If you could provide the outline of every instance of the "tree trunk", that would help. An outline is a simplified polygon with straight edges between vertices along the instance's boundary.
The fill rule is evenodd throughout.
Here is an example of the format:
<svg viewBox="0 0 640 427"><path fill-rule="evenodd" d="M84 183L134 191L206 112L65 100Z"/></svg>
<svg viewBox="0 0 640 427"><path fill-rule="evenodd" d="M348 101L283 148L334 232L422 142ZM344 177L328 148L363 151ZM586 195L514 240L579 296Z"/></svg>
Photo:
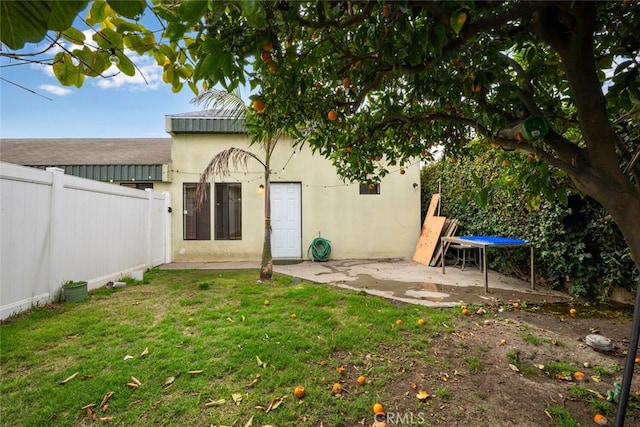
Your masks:
<svg viewBox="0 0 640 427"><path fill-rule="evenodd" d="M260 281L267 281L272 279L273 269L273 263L271 247L271 235L272 231L271 224L270 193L270 173L268 165L265 169L265 180L264 184L265 198L265 203L264 212L265 220L264 237L260 275Z"/></svg>
<svg viewBox="0 0 640 427"><path fill-rule="evenodd" d="M595 30L596 8L593 2L561 2L551 4L536 17L537 32L546 42L560 54L564 71L574 99L580 128L586 146L576 154L569 156L570 151L555 150L558 157L568 165L567 172L578 190L590 196L600 203L614 219L629 247L637 268L640 269L640 190L637 183L633 183L629 174L624 175L616 149L619 138L612 126L606 106L606 99L597 74L593 46L593 34Z"/></svg>

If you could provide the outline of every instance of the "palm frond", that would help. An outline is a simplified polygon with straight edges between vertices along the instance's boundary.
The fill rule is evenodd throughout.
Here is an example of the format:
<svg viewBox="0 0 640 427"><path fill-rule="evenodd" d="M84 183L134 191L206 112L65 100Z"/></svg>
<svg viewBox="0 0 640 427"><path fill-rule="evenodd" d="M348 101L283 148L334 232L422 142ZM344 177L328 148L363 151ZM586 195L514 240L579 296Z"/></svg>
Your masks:
<svg viewBox="0 0 640 427"><path fill-rule="evenodd" d="M241 120L246 119L247 111L247 107L242 99L241 91L237 88L232 92L216 89L210 89L200 94L190 102L193 104L203 105L205 109L209 109L218 110L222 118Z"/></svg>
<svg viewBox="0 0 640 427"><path fill-rule="evenodd" d="M263 167L267 168L266 164L252 152L238 148L233 147L220 152L212 158L205 169L200 176L199 182L196 191L197 209L195 210L199 211L200 207L207 197L207 182L212 181L215 176L223 177L230 175L230 165L233 165L236 170L240 168L247 169L247 164L250 159L258 161Z"/></svg>

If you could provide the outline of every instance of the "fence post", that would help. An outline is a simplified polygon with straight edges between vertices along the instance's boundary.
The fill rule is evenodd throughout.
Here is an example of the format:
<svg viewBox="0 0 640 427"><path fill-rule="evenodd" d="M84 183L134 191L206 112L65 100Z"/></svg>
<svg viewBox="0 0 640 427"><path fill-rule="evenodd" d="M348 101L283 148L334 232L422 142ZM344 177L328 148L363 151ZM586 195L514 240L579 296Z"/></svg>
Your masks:
<svg viewBox="0 0 640 427"><path fill-rule="evenodd" d="M164 263L168 263L172 262L172 221L171 194L166 191L162 193L164 196L163 221L164 245Z"/></svg>
<svg viewBox="0 0 640 427"><path fill-rule="evenodd" d="M50 202L49 242L49 254L48 258L49 276L49 283L48 287L49 295L49 300L54 300L58 297L64 280L62 276L64 270L64 266L62 266L64 249L63 244L63 234L60 228L62 223L61 219L64 212L63 194L65 177L64 170L60 168L50 167L45 170L51 173L52 181L51 187Z"/></svg>
<svg viewBox="0 0 640 427"><path fill-rule="evenodd" d="M154 209L153 211L154 199L152 189L148 188L144 190L147 192L147 219L146 242L146 250L147 254L146 267L148 269L152 267L153 263L152 239L153 227L153 221Z"/></svg>

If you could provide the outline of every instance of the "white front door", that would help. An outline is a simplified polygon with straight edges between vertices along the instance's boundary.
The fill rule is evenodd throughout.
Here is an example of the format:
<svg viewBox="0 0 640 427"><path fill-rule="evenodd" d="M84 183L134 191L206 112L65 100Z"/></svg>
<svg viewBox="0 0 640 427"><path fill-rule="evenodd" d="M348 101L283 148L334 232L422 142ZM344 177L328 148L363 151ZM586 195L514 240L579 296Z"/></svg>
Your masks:
<svg viewBox="0 0 640 427"><path fill-rule="evenodd" d="M301 184L297 183L271 183L270 187L271 191L271 216L272 234L271 238L272 250L272 258L280 258L299 259L302 257L301 248Z"/></svg>

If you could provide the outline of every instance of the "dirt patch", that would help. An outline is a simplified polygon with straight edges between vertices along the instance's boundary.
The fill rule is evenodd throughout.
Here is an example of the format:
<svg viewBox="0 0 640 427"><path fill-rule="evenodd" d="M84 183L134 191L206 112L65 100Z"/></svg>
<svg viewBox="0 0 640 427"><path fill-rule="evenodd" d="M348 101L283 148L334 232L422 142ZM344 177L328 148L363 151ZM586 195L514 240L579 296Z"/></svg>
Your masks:
<svg viewBox="0 0 640 427"><path fill-rule="evenodd" d="M418 424L431 425L516 426L555 426L548 414L559 408L565 408L582 426L595 425L593 418L598 412L606 415L611 426L615 418L616 404L607 401L607 392L616 390L613 383L621 382L631 325L630 312L610 312L603 316L594 316L594 308L578 306L576 316L566 315L567 306L538 307L530 303L526 310L512 308L512 304L500 304L483 308L488 311L480 316L474 312L480 307L469 307L473 313L457 318L451 333L443 333L432 341L432 347L424 353L424 358L408 363L406 381L395 384L391 394L397 398L388 404L389 425ZM640 425L640 368L636 367L625 425ZM595 351L585 343L585 336L595 332L613 340L614 350L607 353ZM416 392L425 389L431 396L424 402L417 401ZM578 370L586 375L585 381L576 381L573 374ZM565 366L567 371L559 373L558 368Z"/></svg>

